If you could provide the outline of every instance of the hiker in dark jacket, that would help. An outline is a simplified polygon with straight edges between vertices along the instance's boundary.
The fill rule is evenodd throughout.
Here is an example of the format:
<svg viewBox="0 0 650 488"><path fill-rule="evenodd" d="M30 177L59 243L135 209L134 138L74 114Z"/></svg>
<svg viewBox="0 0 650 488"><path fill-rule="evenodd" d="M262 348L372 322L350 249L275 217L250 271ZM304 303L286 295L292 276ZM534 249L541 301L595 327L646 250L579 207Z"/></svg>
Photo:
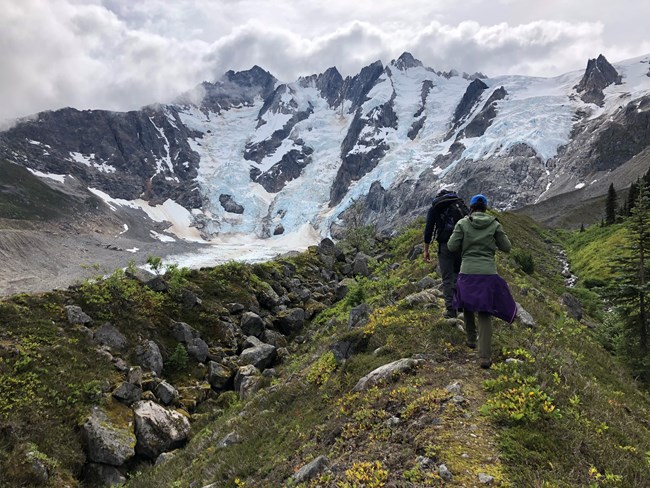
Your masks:
<svg viewBox="0 0 650 488"><path fill-rule="evenodd" d="M447 248L447 243L455 224L464 215L468 213L464 203L454 192L447 190L441 190L436 196L428 212L426 224L424 231L424 260L430 263L430 245L435 234L438 245L437 258L441 276L446 310L444 318L456 318L457 312L453 305L453 298L456 286L456 282L461 263L461 257L460 252L452 252ZM457 212L448 229L445 228L445 222L441 219L451 204L459 204Z"/></svg>
<svg viewBox="0 0 650 488"><path fill-rule="evenodd" d="M464 310L464 320L467 337L467 346L476 349L477 332L474 314L478 313L478 348L481 368L491 367L491 357L492 315L510 323L516 318L517 307L506 282L496 273L495 254L497 249L506 252L511 251L511 244L500 223L496 218L485 213L488 205L487 198L479 193L470 200L470 215L460 220L456 225L447 245L450 251L460 251L462 255L462 262L457 282L456 292L454 296L454 307Z"/></svg>

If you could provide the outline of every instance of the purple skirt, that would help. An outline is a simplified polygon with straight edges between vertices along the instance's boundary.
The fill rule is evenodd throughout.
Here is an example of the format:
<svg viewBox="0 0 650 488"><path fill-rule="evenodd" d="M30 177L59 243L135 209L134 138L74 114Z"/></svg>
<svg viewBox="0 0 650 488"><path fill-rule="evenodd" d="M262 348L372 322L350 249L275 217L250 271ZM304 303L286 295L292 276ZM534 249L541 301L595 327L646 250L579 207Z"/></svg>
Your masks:
<svg viewBox="0 0 650 488"><path fill-rule="evenodd" d="M459 273L453 303L453 308L477 312L486 312L511 324L516 317L517 307L505 280L497 274L467 274Z"/></svg>

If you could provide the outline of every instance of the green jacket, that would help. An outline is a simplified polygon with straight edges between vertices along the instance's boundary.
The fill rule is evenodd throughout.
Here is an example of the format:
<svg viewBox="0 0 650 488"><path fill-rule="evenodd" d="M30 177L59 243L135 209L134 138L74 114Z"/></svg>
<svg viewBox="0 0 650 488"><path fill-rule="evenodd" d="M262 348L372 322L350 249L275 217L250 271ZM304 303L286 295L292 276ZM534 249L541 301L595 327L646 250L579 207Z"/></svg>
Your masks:
<svg viewBox="0 0 650 488"><path fill-rule="evenodd" d="M461 251L462 259L460 272L467 274L497 274L494 255L497 249L506 252L511 251L511 244L501 225L496 218L485 213L476 212L458 221L447 244L448 249L453 252Z"/></svg>

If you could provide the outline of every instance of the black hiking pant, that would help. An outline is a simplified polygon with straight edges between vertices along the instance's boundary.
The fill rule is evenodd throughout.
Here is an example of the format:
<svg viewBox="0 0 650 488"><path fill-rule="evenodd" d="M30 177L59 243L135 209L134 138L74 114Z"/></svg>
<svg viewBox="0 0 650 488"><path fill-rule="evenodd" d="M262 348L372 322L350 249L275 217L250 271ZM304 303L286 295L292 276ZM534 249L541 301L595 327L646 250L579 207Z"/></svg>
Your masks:
<svg viewBox="0 0 650 488"><path fill-rule="evenodd" d="M452 303L456 287L456 283L461 264L461 254L458 252L456 253L449 251L446 243L439 243L438 250L438 264L442 280L443 291L445 302L445 306L448 312L454 311Z"/></svg>

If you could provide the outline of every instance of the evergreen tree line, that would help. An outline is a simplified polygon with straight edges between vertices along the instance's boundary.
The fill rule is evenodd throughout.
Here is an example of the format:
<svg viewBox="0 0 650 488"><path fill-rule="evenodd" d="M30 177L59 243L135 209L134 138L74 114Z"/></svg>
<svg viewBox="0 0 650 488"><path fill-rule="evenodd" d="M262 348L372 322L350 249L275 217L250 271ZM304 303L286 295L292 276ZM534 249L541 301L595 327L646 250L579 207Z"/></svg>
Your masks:
<svg viewBox="0 0 650 488"><path fill-rule="evenodd" d="M618 196L613 183L610 184L605 205L605 216L603 221L603 225L612 225L623 218L630 217L631 213L635 206L638 199L640 186L644 184L646 188L650 187L650 170L648 170L643 177L638 178L637 181L631 184L627 197L620 207L618 205L619 201Z"/></svg>
<svg viewBox="0 0 650 488"><path fill-rule="evenodd" d="M615 279L608 286L605 294L614 307L614 322L607 326L608 341L624 360L630 365L637 376L646 382L650 382L650 347L649 343L650 329L650 179L648 173L634 183L624 207L627 213L620 213L626 233L626 243L618 249L612 263L612 269ZM610 222L611 205L606 205L606 223L613 223L617 218ZM608 195L607 203L616 202L610 195L613 189L613 184Z"/></svg>

